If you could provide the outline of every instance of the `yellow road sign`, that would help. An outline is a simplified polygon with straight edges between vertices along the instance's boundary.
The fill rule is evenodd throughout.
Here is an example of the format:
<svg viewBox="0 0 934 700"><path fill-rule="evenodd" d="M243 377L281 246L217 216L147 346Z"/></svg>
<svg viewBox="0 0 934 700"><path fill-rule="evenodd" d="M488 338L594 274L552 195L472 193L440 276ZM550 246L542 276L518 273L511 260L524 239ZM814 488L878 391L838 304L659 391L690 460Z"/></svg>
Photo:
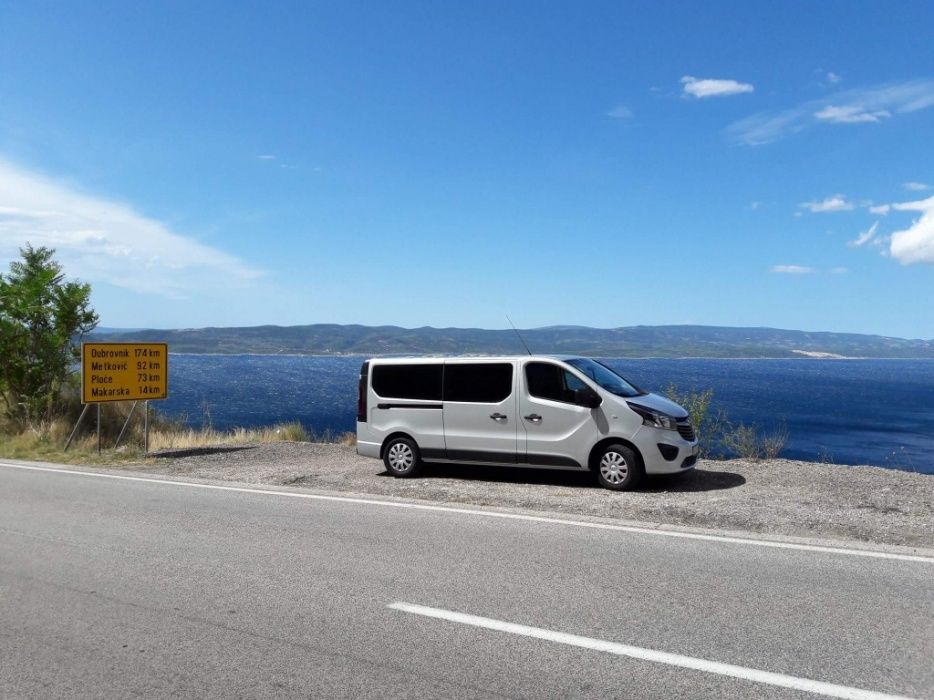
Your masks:
<svg viewBox="0 0 934 700"><path fill-rule="evenodd" d="M168 352L166 343L82 343L82 403L89 403L158 399L167 399Z"/></svg>

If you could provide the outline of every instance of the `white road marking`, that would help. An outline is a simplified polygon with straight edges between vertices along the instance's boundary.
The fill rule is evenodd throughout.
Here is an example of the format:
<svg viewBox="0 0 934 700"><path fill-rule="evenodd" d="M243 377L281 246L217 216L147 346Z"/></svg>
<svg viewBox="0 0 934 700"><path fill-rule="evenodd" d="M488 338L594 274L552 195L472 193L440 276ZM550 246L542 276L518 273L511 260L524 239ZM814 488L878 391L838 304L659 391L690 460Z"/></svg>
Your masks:
<svg viewBox="0 0 934 700"><path fill-rule="evenodd" d="M912 700L903 696L893 695L729 664L623 644L478 616L402 602L396 602L386 606L391 609L427 617L593 650L641 660L710 673L837 698L856 700Z"/></svg>
<svg viewBox="0 0 934 700"><path fill-rule="evenodd" d="M381 500L230 486L153 478L6 463L0 462L0 467L99 478L159 484L163 485L295 498L439 512L561 525L666 537L771 548L803 551L934 564L934 557L850 548L803 544L799 543L696 533L634 526L592 522L519 514Z"/></svg>

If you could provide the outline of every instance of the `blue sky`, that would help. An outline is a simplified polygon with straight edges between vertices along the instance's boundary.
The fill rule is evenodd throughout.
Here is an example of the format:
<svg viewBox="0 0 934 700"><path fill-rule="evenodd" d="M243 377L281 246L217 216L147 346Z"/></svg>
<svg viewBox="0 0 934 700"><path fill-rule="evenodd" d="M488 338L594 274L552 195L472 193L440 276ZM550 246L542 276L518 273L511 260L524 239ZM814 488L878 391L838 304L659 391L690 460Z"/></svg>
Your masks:
<svg viewBox="0 0 934 700"><path fill-rule="evenodd" d="M56 247L68 273L91 282L103 325L129 327L336 323L504 327L506 313L521 327L572 323L605 327L683 323L768 326L934 338L934 3L845 2L799 3L492 3L1 3L0 20L0 262L3 268L27 240Z"/></svg>

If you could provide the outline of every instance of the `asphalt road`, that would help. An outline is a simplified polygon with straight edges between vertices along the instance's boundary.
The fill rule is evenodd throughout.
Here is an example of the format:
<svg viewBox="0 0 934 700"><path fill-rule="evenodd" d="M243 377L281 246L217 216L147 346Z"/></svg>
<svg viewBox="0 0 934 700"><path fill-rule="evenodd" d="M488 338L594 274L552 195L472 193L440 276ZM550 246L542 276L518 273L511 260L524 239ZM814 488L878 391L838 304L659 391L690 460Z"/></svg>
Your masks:
<svg viewBox="0 0 934 700"><path fill-rule="evenodd" d="M0 698L103 697L401 697L783 698L833 696L870 698L864 691L934 698L934 560L866 557L818 550L789 549L556 523L339 500L326 500L0 466ZM803 679L827 684L800 691L785 687Z"/></svg>

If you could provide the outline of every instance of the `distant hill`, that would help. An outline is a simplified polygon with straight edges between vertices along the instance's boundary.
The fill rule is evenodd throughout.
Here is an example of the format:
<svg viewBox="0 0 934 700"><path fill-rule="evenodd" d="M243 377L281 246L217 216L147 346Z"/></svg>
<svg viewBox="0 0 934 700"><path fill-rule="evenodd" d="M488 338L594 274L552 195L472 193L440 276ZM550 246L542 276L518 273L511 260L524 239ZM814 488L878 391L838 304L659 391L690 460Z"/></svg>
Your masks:
<svg viewBox="0 0 934 700"><path fill-rule="evenodd" d="M797 331L766 328L745 328L679 325L675 326L640 326L604 329L575 326L557 326L523 330L521 334L534 353L562 353L609 357L711 357L782 358L799 357L934 358L934 340L915 340L860 334ZM97 331L90 339L99 341L168 342L171 351L179 353L353 355L441 354L520 354L525 352L513 330L426 327L410 329L393 326L372 327L357 325L316 324L301 326L270 326L159 330Z"/></svg>

